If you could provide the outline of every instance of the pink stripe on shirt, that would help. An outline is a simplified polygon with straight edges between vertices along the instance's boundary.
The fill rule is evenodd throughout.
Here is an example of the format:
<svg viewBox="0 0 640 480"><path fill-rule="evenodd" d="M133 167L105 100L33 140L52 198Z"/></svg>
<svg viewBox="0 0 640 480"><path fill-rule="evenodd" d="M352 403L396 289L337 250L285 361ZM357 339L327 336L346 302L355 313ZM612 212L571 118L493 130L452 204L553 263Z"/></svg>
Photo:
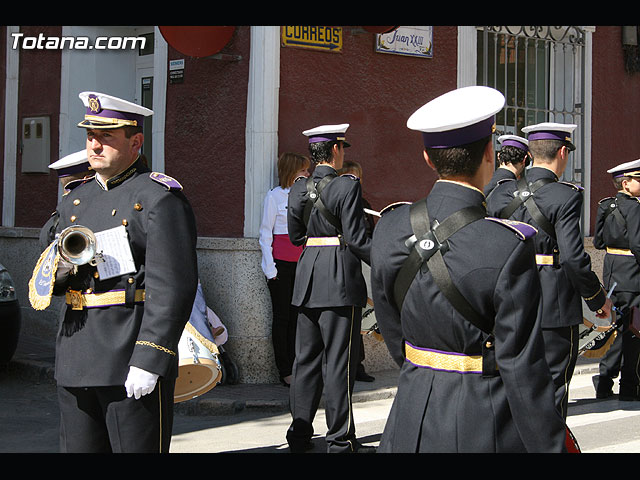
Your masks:
<svg viewBox="0 0 640 480"><path fill-rule="evenodd" d="M291 243L288 234L275 234L273 237L272 247L273 251L273 258L275 259L293 262L297 262L303 250L303 246L296 246Z"/></svg>

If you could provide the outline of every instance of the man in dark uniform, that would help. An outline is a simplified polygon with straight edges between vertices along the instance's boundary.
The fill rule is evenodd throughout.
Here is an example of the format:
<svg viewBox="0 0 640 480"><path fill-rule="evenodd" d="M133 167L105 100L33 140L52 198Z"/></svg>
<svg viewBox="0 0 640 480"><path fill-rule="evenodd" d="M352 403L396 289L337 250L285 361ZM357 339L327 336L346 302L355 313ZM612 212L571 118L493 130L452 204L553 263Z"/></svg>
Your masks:
<svg viewBox="0 0 640 480"><path fill-rule="evenodd" d="M521 177L525 168L528 164L529 157L528 146L528 142L525 138L514 135L503 135L497 138L501 145L501 149L497 154L499 166L495 171L489 183L485 186L483 190L485 197L488 197L492 190L500 183L505 180L516 180Z"/></svg>
<svg viewBox="0 0 640 480"><path fill-rule="evenodd" d="M629 330L632 308L640 306L640 200L640 159L618 165L606 172L613 175L613 183L617 190L615 197L609 197L599 201L593 243L596 249L606 249L603 268L603 283L608 292L615 283L612 295L613 302L623 317L618 320L621 326L610 348L601 359L599 366L599 375L593 377L597 398L606 398L612 395L613 379L620 374L619 389L619 399L623 401L640 400L640 373L637 368L640 356L640 339Z"/></svg>
<svg viewBox="0 0 640 480"><path fill-rule="evenodd" d="M297 266L292 304L300 308L298 317L293 381L290 388L290 402L292 421L287 433L287 439L292 452L301 452L311 447L310 440L313 434L313 422L324 387L325 409L328 429L326 439L328 452L355 452L361 448L356 439L351 399L359 356L360 342L361 312L367 301L366 285L361 270L361 261L369 264L370 240L367 234L360 185L357 178L350 175L338 176L337 171L342 167L345 147L349 146L344 137L348 124L322 126L303 132L308 138L311 158L316 166L311 177L298 179L290 189L288 208L288 232L293 245L306 245Z"/></svg>
<svg viewBox="0 0 640 480"><path fill-rule="evenodd" d="M533 165L526 173L526 180L504 182L495 188L488 200L488 213L496 217L513 219L529 223L538 229L535 239L536 257L542 288L542 302L538 313L545 343L546 358L552 373L556 389L556 405L562 416L566 418L568 402L569 384L577 361L578 345L578 325L583 322L583 299L590 310L597 311L600 318L610 317L611 304L596 274L592 271L590 258L585 250L580 225L580 219L583 202L582 189L572 184L558 181L567 166L569 153L575 149L570 137L577 126L572 124L542 123L524 128L523 132L528 133L529 149L533 158Z"/></svg>
<svg viewBox="0 0 640 480"><path fill-rule="evenodd" d="M491 138L495 115L504 105L504 96L489 87L467 87L444 94L417 110L407 121L408 128L422 132L425 161L440 177L425 200L384 212L374 231L371 258L374 302L379 326L390 353L401 368L397 393L377 452L560 452L564 450L565 423L554 408L552 381L544 356L543 344L536 313L540 292L531 237L535 231L530 225L487 218L482 189L494 171L494 158Z"/></svg>
<svg viewBox="0 0 640 480"><path fill-rule="evenodd" d="M168 452L171 438L174 387L178 369L178 343L192 308L197 285L196 230L193 212L177 181L167 176L148 170L139 159L139 151L143 143L142 122L152 111L121 99L98 93L83 92L79 95L87 109L84 121L78 125L87 131L87 157L96 175L77 187L59 203L58 233L73 225L86 227L96 234L98 250L105 253L108 247L117 260L105 254L101 261L75 265L59 258L52 294L65 296L67 305L62 317L56 343L56 377L61 417L60 449L64 452ZM36 309L46 306L31 300Z"/></svg>

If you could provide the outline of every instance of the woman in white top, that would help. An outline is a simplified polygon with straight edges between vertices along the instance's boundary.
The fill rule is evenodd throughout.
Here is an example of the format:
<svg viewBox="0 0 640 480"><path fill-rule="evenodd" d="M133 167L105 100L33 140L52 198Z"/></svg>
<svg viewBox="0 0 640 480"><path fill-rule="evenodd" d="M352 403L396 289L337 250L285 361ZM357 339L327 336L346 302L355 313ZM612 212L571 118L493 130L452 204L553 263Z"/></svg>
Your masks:
<svg viewBox="0 0 640 480"><path fill-rule="evenodd" d="M273 310L272 337L275 359L281 381L286 387L290 384L295 348L295 335L297 316L297 310L291 303L296 266L303 247L294 246L289 239L287 225L287 209L289 190L296 178L309 175L308 169L310 165L309 159L302 155L291 153L282 153L277 161L279 185L268 192L265 198L259 241L262 252L262 269L266 277L271 297Z"/></svg>

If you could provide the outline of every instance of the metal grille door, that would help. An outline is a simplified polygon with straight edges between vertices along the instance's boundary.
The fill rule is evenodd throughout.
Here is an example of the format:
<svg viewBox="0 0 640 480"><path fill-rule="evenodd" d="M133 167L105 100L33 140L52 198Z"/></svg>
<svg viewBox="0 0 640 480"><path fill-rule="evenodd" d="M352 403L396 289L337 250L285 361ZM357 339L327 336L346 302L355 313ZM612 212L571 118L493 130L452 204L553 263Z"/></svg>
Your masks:
<svg viewBox="0 0 640 480"><path fill-rule="evenodd" d="M569 163L563 175L563 180L582 185L584 181L584 95L585 33L582 28L574 26L485 26L477 28L477 53L478 71L477 84L493 87L502 92L506 99L505 109L497 115L496 126L498 136L507 133L523 136L521 129L525 126L542 122L572 123L578 125L574 135L575 151L570 154Z"/></svg>

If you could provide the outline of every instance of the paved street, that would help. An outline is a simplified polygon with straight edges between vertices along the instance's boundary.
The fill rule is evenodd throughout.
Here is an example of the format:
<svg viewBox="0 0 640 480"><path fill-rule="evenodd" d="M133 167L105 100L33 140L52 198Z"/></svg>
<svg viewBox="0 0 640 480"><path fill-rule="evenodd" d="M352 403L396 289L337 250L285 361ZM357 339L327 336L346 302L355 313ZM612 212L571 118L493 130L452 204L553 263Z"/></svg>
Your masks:
<svg viewBox="0 0 640 480"><path fill-rule="evenodd" d="M176 416L171 452L176 453L286 453L285 433L289 423L289 413L247 409L238 413L225 415L189 415L181 413ZM58 448L58 411L54 385L49 382L39 382L0 372L0 396L2 404L0 411L0 453L56 453ZM619 402L617 395L607 400L595 400L590 372L574 376L572 383L568 422L584 453L640 453L640 402ZM354 408L358 436L365 445L377 446L392 402L391 398L355 403ZM324 413L321 408L315 423L316 428L315 447L310 453L324 453L324 442L325 424Z"/></svg>

